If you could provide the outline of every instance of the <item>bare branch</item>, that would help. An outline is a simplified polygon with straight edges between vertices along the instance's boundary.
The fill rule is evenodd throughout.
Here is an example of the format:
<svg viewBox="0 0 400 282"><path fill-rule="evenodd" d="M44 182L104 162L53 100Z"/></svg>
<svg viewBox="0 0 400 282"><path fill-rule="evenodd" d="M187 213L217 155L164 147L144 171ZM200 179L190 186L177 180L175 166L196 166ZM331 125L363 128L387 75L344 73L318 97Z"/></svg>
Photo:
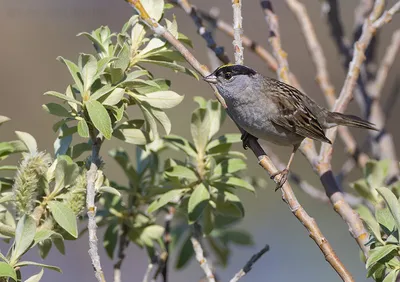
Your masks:
<svg viewBox="0 0 400 282"><path fill-rule="evenodd" d="M99 153L101 146L102 142L100 138L97 138L93 132L91 132L92 146L91 164L88 172L87 173L87 182L86 203L88 219L89 246L89 253L95 273L96 278L100 282L106 282L101 266L100 257L98 253L97 238L96 231L97 233L97 226L95 217L96 215L95 197L96 193L95 188L95 183L97 176L99 161Z"/></svg>
<svg viewBox="0 0 400 282"><path fill-rule="evenodd" d="M195 254L196 259L199 263L205 274L208 282L215 282L215 277L209 264L205 256L204 257L204 252L201 243L201 232L200 228L201 227L196 224L194 224L193 233L192 237L190 238L192 243Z"/></svg>
<svg viewBox="0 0 400 282"><path fill-rule="evenodd" d="M230 281L231 282L237 282L249 272L251 271L253 264L255 264L269 249L269 245L266 245L264 248L250 258L250 259L241 270L237 273L235 275Z"/></svg>
<svg viewBox="0 0 400 282"><path fill-rule="evenodd" d="M234 48L235 62L237 64L243 64L243 54L242 35L243 31L242 26L242 14L241 10L242 2L241 0L232 0L233 16L234 39L233 44Z"/></svg>
<svg viewBox="0 0 400 282"><path fill-rule="evenodd" d="M125 253L126 249L129 245L129 240L127 240L128 231L128 227L126 224L122 224L122 227L120 231L121 233L119 237L118 257L118 261L114 264L114 282L121 282L121 267L123 262L125 258Z"/></svg>
<svg viewBox="0 0 400 282"><path fill-rule="evenodd" d="M350 64L349 70L344 85L332 111L341 112L345 110L353 95L352 94L358 78L361 64L362 64L365 58L364 52L370 41L375 31L391 20L393 15L400 9L400 1L395 4L389 11L385 11L383 15L375 21L373 21L375 16L376 10L380 9L380 1L377 1L372 12L370 17L364 22L362 35L359 40L355 43L354 54L353 58ZM320 158L321 156L321 163L329 164L332 158L333 147L329 144L323 142L321 149ZM328 129L326 133L327 138L333 143L336 137L337 127Z"/></svg>
<svg viewBox="0 0 400 282"><path fill-rule="evenodd" d="M207 47L215 53L219 60L225 64L228 64L230 60L225 52L223 47L217 45L213 37L211 32L204 27L202 20L199 16L197 10L194 6L190 4L188 0L171 0L170 2L174 3L178 5L191 17L197 28L198 33L200 34L207 43Z"/></svg>
<svg viewBox="0 0 400 282"><path fill-rule="evenodd" d="M282 188L283 199L289 206L291 211L306 228L309 232L311 237L316 243L324 254L325 258L337 272L345 281L353 281L351 275L344 266L337 256L330 244L322 234L314 219L309 216L298 202L288 182L286 182ZM152 31L161 36L165 39L180 52L194 69L204 76L210 74L206 67L198 62L194 56L190 53L188 49L177 40L163 27L158 24L155 20L151 19L140 2L139 0L127 0L138 12L140 14L141 18L152 30ZM249 146L258 159L261 166L271 175L278 171L257 141L251 138L249 141ZM215 94L226 110L226 105L223 100L221 102L219 93L214 88Z"/></svg>

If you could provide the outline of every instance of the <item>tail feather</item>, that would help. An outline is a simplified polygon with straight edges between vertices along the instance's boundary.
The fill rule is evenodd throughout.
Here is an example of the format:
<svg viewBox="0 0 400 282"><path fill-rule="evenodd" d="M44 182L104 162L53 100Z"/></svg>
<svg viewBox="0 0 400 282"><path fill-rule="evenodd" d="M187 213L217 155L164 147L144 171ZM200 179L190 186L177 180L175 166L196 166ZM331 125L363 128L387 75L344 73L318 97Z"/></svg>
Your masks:
<svg viewBox="0 0 400 282"><path fill-rule="evenodd" d="M355 127L363 128L378 131L374 124L353 115L349 115L343 114L336 112L330 112L328 117L327 122L332 123L336 123L337 125L341 125Z"/></svg>

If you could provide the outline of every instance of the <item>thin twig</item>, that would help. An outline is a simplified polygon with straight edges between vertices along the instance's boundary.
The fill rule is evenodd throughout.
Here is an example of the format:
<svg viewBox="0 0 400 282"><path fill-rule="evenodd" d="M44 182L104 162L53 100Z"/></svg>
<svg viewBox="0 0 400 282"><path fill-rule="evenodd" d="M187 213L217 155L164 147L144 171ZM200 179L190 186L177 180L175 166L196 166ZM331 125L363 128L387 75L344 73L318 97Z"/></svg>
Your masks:
<svg viewBox="0 0 400 282"><path fill-rule="evenodd" d="M165 222L164 224L165 226L163 238L165 250L166 254L163 263L163 267L161 271L161 273L163 277L163 282L168 282L168 264L170 256L170 252L171 234L170 235L171 229L171 222L175 214L175 208L173 207L169 207L168 212L165 216Z"/></svg>
<svg viewBox="0 0 400 282"><path fill-rule="evenodd" d="M235 274L235 276L229 281L232 282L237 282L249 272L251 271L253 264L255 264L269 249L269 245L266 245L264 248L257 253L253 255L250 259L239 272Z"/></svg>
<svg viewBox="0 0 400 282"><path fill-rule="evenodd" d="M122 224L121 233L119 237L118 257L118 261L114 264L114 282L121 282L121 267L123 262L125 258L125 253L126 249L129 245L129 240L127 240L128 231L128 227L126 224Z"/></svg>
<svg viewBox="0 0 400 282"><path fill-rule="evenodd" d="M146 270L144 277L142 281L145 282L149 282L149 278L152 270L153 269L155 264L157 264L157 262L158 258L155 256L153 257L152 257Z"/></svg>
<svg viewBox="0 0 400 282"><path fill-rule="evenodd" d="M331 246L320 230L314 219L309 216L297 200L288 182L286 182L282 188L284 201L288 204L292 212L296 217L305 227L309 232L311 237L319 247L323 253L326 259L342 278L346 281L352 281L351 276L339 259ZM140 14L141 18L152 30L154 32L165 39L181 53L192 67L202 75L205 76L210 73L206 67L198 62L196 58L190 53L188 49L177 40L163 27L158 24L155 20L151 19L141 4L139 0L127 0L138 12ZM257 141L251 138L249 141L249 146L259 161L259 163L270 175L278 171ZM219 93L215 91L216 98L221 102ZM226 104L222 103L223 106L226 110Z"/></svg>
<svg viewBox="0 0 400 282"><path fill-rule="evenodd" d="M102 142L100 138L97 138L94 132L91 132L92 146L92 151L90 168L87 173L87 184L86 201L88 220L89 246L89 253L95 273L96 278L100 282L106 282L101 266L100 257L98 253L97 238L96 231L97 233L96 214L95 197L96 193L95 188L95 183L97 176L98 168L100 160L99 159L99 153L101 146Z"/></svg>
<svg viewBox="0 0 400 282"><path fill-rule="evenodd" d="M233 17L234 38L233 42L235 61L236 64L238 64L242 65L244 60L243 53L242 35L243 31L242 26L242 14L241 10L242 2L241 0L232 0L233 16Z"/></svg>
<svg viewBox="0 0 400 282"><path fill-rule="evenodd" d="M225 52L223 47L217 45L213 37L211 32L205 28L203 24L202 19L198 14L197 8L190 4L188 0L171 0L170 2L178 5L191 17L197 28L197 32L201 35L206 42L209 49L213 51L220 61L227 65L230 62L229 58Z"/></svg>
<svg viewBox="0 0 400 282"><path fill-rule="evenodd" d="M198 224L194 224L193 229L193 233L190 239L191 239L192 244L196 259L205 273L207 281L210 282L216 282L215 277L209 264L204 254L203 248L201 244L201 233L202 235L200 228L201 228Z"/></svg>

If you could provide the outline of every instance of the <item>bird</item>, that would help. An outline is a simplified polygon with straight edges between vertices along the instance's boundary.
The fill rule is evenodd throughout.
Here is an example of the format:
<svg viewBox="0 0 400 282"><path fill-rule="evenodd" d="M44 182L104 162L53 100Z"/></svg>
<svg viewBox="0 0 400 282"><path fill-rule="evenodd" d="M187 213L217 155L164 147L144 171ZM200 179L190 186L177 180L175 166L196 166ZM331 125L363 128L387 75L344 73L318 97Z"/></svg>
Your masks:
<svg viewBox="0 0 400 282"><path fill-rule="evenodd" d="M285 169L272 174L270 179L280 176L277 180L277 189L281 188L286 181L294 156L302 141L307 138L332 144L325 134L324 130L338 125L362 128L372 130L377 130L375 125L356 116L333 112L319 105L307 95L290 85L275 79L264 76L247 66L236 64L220 65L214 72L203 78L206 82L214 85L225 101L228 113L235 123L246 131L242 135L243 147L247 150L250 137L265 140L281 146L292 146L292 152Z"/></svg>

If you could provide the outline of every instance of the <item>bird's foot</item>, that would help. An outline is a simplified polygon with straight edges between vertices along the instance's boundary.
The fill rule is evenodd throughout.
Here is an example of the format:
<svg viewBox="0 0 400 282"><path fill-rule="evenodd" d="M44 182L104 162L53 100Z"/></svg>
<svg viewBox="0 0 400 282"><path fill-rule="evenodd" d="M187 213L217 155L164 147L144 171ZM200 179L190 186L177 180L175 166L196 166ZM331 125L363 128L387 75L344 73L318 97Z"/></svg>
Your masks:
<svg viewBox="0 0 400 282"><path fill-rule="evenodd" d="M249 142L251 138L255 138L257 141L258 137L257 139L256 137L252 135L247 132L244 132L241 137L242 143L244 149L245 149L246 151L249 146Z"/></svg>
<svg viewBox="0 0 400 282"><path fill-rule="evenodd" d="M285 169L272 174L270 178L274 180L275 181L277 185L275 191L276 191L282 187L287 180L288 176L289 170L285 168ZM280 175L280 178L277 180L275 180L276 175L277 176Z"/></svg>

